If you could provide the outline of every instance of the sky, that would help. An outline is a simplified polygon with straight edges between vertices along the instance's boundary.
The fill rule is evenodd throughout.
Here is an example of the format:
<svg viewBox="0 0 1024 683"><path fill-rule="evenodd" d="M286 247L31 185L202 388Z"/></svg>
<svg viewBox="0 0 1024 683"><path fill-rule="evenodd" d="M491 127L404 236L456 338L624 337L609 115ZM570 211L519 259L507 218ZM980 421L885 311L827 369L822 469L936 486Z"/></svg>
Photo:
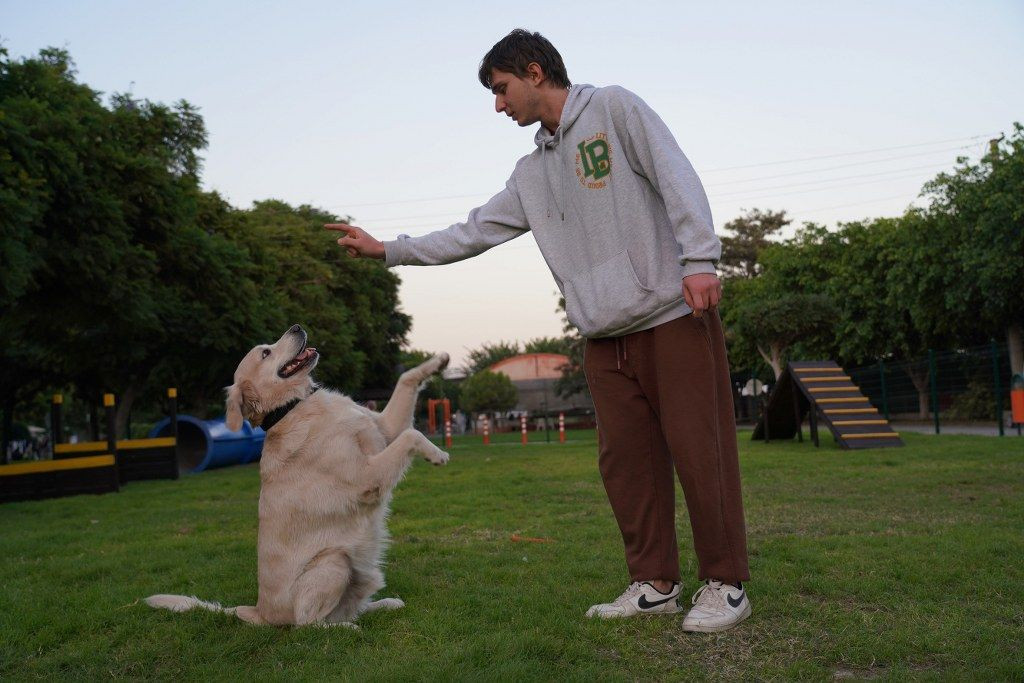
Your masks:
<svg viewBox="0 0 1024 683"><path fill-rule="evenodd" d="M1024 2L657 2L519 3L327 2L69 2L0 0L0 44L15 58L31 56L46 46L65 47L76 62L79 80L106 95L117 92L168 104L184 99L200 109L210 136L204 155L203 185L242 209L263 198L312 205L346 216L379 239L422 234L461 220L503 187L518 158L532 151L534 127L523 129L494 110L494 97L475 80L480 58L508 31L519 26L543 33L560 50L572 82L624 86L646 100L668 125L707 188L717 232L747 209L784 210L794 220L785 237L807 220L835 227L839 222L898 215L919 199L922 184L963 156L978 158L989 140L1024 118ZM401 308L414 319L408 342L412 348L450 352L457 367L480 344L561 335L557 288L529 234L467 261L438 267L399 267Z"/></svg>

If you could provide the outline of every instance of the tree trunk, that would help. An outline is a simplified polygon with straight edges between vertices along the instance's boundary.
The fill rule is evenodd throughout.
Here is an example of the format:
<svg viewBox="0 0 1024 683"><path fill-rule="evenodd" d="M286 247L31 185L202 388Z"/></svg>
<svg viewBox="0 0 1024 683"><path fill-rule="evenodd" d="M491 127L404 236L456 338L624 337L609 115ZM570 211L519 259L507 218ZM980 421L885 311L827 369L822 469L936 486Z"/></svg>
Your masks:
<svg viewBox="0 0 1024 683"><path fill-rule="evenodd" d="M919 369L908 365L906 371L918 393L919 401L919 417L922 419L927 419L929 414L929 374L926 368Z"/></svg>
<svg viewBox="0 0 1024 683"><path fill-rule="evenodd" d="M1024 374L1024 325L1018 322L1011 324L1007 329L1007 339L1011 373L1014 374Z"/></svg>
<svg viewBox="0 0 1024 683"><path fill-rule="evenodd" d="M782 349L780 345L776 344L770 344L768 353L759 345L756 347L759 353L765 361L773 370L776 382L782 374L782 362L781 364Z"/></svg>
<svg viewBox="0 0 1024 683"><path fill-rule="evenodd" d="M122 435L122 438L130 439L131 435L127 433L127 429L128 417L132 408L134 401L138 394L139 389L135 384L131 384L122 393L117 403L115 418L115 424L116 434Z"/></svg>
<svg viewBox="0 0 1024 683"><path fill-rule="evenodd" d="M89 401L89 415L90 441L100 441L99 406L95 401Z"/></svg>

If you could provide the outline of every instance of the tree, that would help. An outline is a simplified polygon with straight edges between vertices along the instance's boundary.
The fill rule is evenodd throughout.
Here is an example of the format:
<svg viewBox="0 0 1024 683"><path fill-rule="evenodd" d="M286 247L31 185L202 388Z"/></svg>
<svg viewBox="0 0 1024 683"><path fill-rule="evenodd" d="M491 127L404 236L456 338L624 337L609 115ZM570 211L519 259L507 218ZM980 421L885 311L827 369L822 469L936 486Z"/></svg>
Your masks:
<svg viewBox="0 0 1024 683"><path fill-rule="evenodd" d="M369 386L393 387L400 349L411 322L398 308L397 277L378 263L347 259L324 234L321 224L337 220L334 215L306 206L294 208L280 202L261 202L248 211L235 210L214 193L202 192L198 182L207 131L196 109L183 100L172 107L114 94L109 108L102 105L96 92L78 82L68 53L51 49L34 58L11 62L0 52L0 251L5 266L0 272L0 339L0 378L3 382L5 414L43 387L72 387L95 403L108 390L118 395L118 434L122 434L134 401L146 392L159 397L167 385L178 386L183 409L217 409L238 359L253 344L275 339L293 322L306 322L313 342L324 351L319 377L350 392Z"/></svg>
<svg viewBox="0 0 1024 683"><path fill-rule="evenodd" d="M752 346L772 369L777 380L780 376L786 361L793 356L792 349L798 345L805 349L821 345L824 338L830 337L836 316L835 308L826 295L795 292L779 293L766 286L748 287L744 296L730 308L730 328L746 344Z"/></svg>
<svg viewBox="0 0 1024 683"><path fill-rule="evenodd" d="M1010 135L991 141L989 151L976 165L961 157L955 172L940 174L925 186L925 194L931 201L923 216L931 228L914 246L943 250L942 259L928 264L929 279L937 285L929 294L940 301L946 307L943 329L956 336L966 334L965 325L981 337L1005 337L1011 351L1012 373L1024 372L1024 261L1024 126L1016 122Z"/></svg>
<svg viewBox="0 0 1024 683"><path fill-rule="evenodd" d="M762 251L772 243L768 238L778 233L792 221L786 217L786 211L775 212L768 210L753 209L725 224L724 229L735 235L722 237L722 254L718 265L725 279L738 277L750 279L760 274L762 269L759 259Z"/></svg>
<svg viewBox="0 0 1024 683"><path fill-rule="evenodd" d="M539 337L530 340L525 343L523 353L552 353L562 355L568 355L570 350L571 342L565 337Z"/></svg>
<svg viewBox="0 0 1024 683"><path fill-rule="evenodd" d="M501 373L496 373L484 370L469 377L461 384L461 402L466 411L472 414L482 412L502 412L510 410L515 406L518 400L517 390L509 377Z"/></svg>
<svg viewBox="0 0 1024 683"><path fill-rule="evenodd" d="M508 342L502 341L497 343L485 343L479 349L471 350L468 354L467 364L464 369L467 375L473 375L490 367L500 361L521 354L522 350L519 341Z"/></svg>
<svg viewBox="0 0 1024 683"><path fill-rule="evenodd" d="M253 344L276 338L291 324L302 323L309 333L311 343L323 353L316 375L324 382L350 393L372 388L374 393L388 393L397 378L400 352L412 320L399 310L398 277L377 261L350 258L323 234L322 224L337 221L336 216L309 206L292 207L285 202L268 200L258 202L249 210L242 212L241 220L230 235L232 239L246 248L256 266L252 276L264 293L265 305L274 312L273 329L264 331L262 337L251 340Z"/></svg>

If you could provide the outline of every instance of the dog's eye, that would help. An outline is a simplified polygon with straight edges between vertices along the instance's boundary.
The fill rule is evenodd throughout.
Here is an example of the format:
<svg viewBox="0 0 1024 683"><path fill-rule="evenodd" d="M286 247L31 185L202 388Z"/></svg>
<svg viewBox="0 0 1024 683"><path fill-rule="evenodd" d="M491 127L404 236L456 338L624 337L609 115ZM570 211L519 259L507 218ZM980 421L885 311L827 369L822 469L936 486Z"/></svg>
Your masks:
<svg viewBox="0 0 1024 683"><path fill-rule="evenodd" d="M265 358L269 356L271 352L270 349L264 349L262 353L262 358Z"/></svg>

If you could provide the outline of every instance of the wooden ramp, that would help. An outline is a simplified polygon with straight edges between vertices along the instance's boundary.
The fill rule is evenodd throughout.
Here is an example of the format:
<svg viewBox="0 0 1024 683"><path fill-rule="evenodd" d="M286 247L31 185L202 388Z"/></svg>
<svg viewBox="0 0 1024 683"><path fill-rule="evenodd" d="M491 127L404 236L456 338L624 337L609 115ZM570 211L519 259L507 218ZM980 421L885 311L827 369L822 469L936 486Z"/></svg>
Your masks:
<svg viewBox="0 0 1024 683"><path fill-rule="evenodd" d="M847 449L858 449L903 446L903 442L884 417L874 408L847 374L834 361L802 361L789 363L770 394L765 410L753 433L753 440L791 439L795 436L803 442L802 425L804 417L808 415L812 441L818 446L818 424L823 424L829 428L840 447Z"/></svg>

